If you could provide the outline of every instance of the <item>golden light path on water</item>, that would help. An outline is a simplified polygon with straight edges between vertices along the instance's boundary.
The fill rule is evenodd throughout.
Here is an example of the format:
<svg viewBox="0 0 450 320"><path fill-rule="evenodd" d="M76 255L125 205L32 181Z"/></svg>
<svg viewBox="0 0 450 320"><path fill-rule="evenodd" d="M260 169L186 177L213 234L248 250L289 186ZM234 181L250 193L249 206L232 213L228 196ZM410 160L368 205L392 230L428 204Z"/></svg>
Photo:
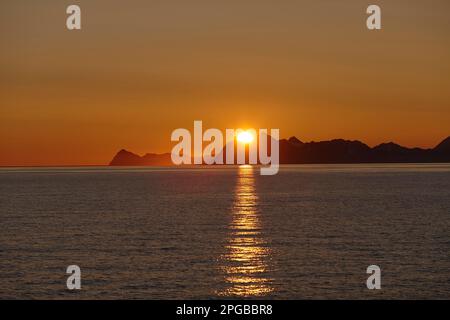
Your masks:
<svg viewBox="0 0 450 320"><path fill-rule="evenodd" d="M243 297L262 296L272 292L271 281L265 275L267 271L270 251L262 234L260 217L257 206L258 202L258 197L255 191L255 179L253 166L245 165L239 167L238 178L235 193L235 199L232 212L232 220L229 226L229 233L226 246L226 253L223 258L223 264L222 268L225 275L226 289L218 294L222 296L234 296Z"/></svg>

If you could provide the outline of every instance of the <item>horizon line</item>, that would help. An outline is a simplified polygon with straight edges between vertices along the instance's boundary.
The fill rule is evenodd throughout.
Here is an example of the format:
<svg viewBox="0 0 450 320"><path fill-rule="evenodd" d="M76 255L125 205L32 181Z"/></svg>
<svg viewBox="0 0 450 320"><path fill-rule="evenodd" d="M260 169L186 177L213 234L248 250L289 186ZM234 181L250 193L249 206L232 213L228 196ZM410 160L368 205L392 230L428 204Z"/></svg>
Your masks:
<svg viewBox="0 0 450 320"><path fill-rule="evenodd" d="M407 149L413 149L432 150L438 146L443 142L448 139L450 139L450 135L437 142L434 146L424 148L422 147L406 147L397 143L393 141L386 142L382 142L374 145L373 147L360 140L356 139L335 138L327 140L321 140L317 141L313 140L306 142L301 140L294 135L287 138L282 138L278 141L284 140L288 141L292 138L295 138L305 144L312 143L329 142L339 140L354 142L358 142L362 143L366 145L372 149L378 146L385 144L393 143ZM0 168L30 168L34 167L36 168L65 167L110 167L109 161L102 164L48 164L26 165L13 165L15 164L0 165ZM142 155L150 154L161 155L167 154L171 154L171 152L168 151L160 153L152 152L147 152ZM123 150L140 156L139 154L132 152L123 147L118 149L118 151L116 151L115 156L119 152ZM386 163L392 163L391 161ZM324 164L323 162L318 164ZM379 162L373 162L376 163L381 163ZM338 164L343 164L341 163L335 163Z"/></svg>

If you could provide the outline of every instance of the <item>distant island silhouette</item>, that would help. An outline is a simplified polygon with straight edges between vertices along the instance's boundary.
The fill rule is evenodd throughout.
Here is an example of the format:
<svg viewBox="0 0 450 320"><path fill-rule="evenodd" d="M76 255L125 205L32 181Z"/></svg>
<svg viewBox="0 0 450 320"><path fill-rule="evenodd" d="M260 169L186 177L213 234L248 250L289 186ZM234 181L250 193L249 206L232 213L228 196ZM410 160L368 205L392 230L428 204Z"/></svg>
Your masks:
<svg viewBox="0 0 450 320"><path fill-rule="evenodd" d="M387 143L383 143L372 148L365 144L357 140L353 141L341 139L336 139L328 141L312 142L303 142L295 137L280 140L280 164L329 164L374 163L423 163L450 162L450 135L435 147L430 149L414 148L407 148L392 142ZM170 153L157 154L153 153L148 153L143 156L137 155L122 148L114 157L108 165L113 166L173 166Z"/></svg>

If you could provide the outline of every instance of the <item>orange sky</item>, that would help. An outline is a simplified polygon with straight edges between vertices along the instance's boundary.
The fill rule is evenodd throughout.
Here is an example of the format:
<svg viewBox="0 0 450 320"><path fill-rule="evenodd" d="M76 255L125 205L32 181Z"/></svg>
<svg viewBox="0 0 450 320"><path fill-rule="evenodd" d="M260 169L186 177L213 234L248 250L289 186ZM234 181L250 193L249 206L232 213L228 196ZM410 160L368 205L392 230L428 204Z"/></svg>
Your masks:
<svg viewBox="0 0 450 320"><path fill-rule="evenodd" d="M246 127L263 128L280 128L281 137L296 136L304 141L340 138L361 140L372 146L381 142L394 141L406 146L432 147L450 134L450 2L446 0L421 1L417 0L369 1L382 7L383 31L370 32L365 27L365 9L369 3L357 0L333 1L250 1L180 1L110 1L5 0L0 2L0 165L35 165L106 164L120 148L138 153L171 151L170 132L179 127L191 128L194 120L203 120L205 127L228 128ZM81 5L83 30L66 31L66 6L74 3Z"/></svg>

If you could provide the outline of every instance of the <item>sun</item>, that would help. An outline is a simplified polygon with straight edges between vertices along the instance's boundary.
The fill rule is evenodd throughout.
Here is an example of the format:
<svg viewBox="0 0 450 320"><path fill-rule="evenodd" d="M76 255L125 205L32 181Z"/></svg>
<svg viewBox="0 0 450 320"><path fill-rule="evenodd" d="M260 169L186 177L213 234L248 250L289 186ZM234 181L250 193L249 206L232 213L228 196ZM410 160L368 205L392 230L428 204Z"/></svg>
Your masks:
<svg viewBox="0 0 450 320"><path fill-rule="evenodd" d="M252 134L250 132L246 131L243 131L237 134L237 140L242 143L247 144L252 142L254 138Z"/></svg>

